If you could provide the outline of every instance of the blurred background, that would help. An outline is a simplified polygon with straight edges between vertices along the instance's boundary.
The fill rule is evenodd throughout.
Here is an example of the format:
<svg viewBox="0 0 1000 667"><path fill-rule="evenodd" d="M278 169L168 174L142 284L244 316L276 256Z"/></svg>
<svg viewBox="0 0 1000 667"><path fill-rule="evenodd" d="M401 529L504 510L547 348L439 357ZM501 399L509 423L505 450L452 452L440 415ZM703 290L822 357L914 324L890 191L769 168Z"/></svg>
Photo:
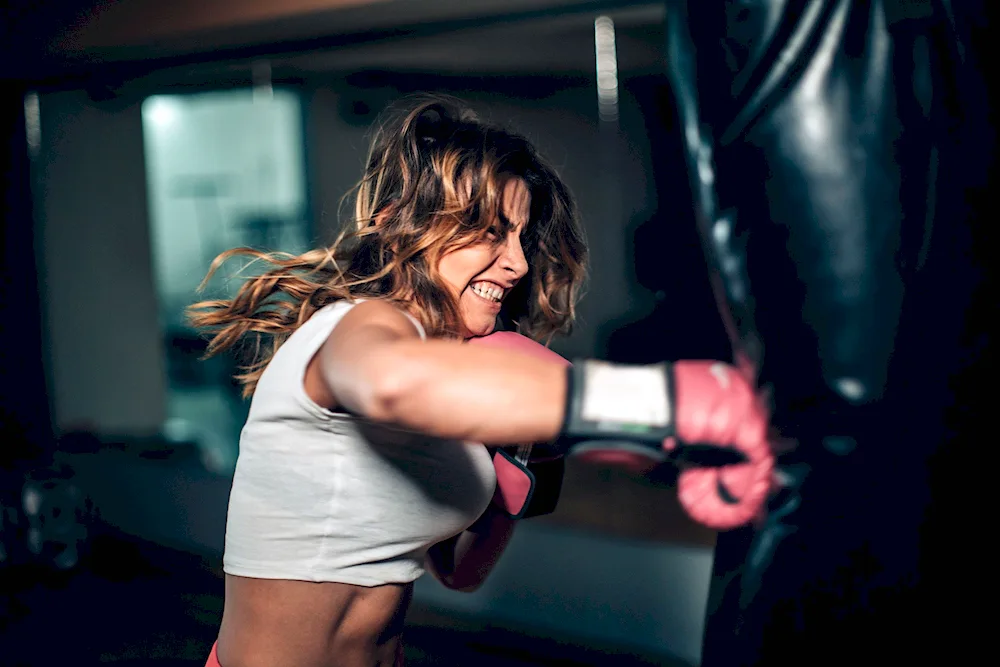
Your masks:
<svg viewBox="0 0 1000 667"><path fill-rule="evenodd" d="M331 242L339 227L339 199L359 178L369 125L387 104L412 91L444 92L466 99L485 116L526 134L559 169L577 196L592 253L591 278L574 335L553 344L565 356L592 356L635 362L684 357L728 358L729 350L713 301L695 230L663 59L663 10L659 3L568 0L173 0L6 2L0 34L5 209L0 326L2 437L0 444L0 665L203 665L223 609L221 563L228 495L247 403L239 397L228 360L199 361L205 345L181 318L214 256L238 244L292 252ZM555 515L523 523L495 573L476 594L451 593L429 578L418 582L407 632L408 665L622 664L697 665L715 536L685 519L668 478L633 479L617 471L574 464L568 470L562 501ZM218 294L234 287L223 273L210 288Z"/></svg>

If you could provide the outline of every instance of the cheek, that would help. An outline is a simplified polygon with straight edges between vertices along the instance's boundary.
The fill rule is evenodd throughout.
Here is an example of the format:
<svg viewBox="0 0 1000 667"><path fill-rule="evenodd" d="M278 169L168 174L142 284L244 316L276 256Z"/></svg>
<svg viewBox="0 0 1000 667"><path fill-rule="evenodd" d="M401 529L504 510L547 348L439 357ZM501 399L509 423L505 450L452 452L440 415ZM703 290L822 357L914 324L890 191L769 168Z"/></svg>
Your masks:
<svg viewBox="0 0 1000 667"><path fill-rule="evenodd" d="M461 258L456 256L456 253L451 253L443 257L439 263L438 268L439 277L448 285L457 289L460 289L462 266Z"/></svg>
<svg viewBox="0 0 1000 667"><path fill-rule="evenodd" d="M461 292L472 279L486 270L492 265L496 258L492 248L464 248L450 253L442 258L439 264L439 271L443 279Z"/></svg>

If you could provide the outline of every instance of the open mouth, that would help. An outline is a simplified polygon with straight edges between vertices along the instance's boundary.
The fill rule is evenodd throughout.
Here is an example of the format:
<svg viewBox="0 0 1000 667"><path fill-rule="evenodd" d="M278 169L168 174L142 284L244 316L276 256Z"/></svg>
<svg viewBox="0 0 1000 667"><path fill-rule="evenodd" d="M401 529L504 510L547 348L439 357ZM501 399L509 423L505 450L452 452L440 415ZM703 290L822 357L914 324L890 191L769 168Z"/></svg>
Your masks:
<svg viewBox="0 0 1000 667"><path fill-rule="evenodd" d="M488 281L478 281L471 284L469 289L473 294L487 302L497 305L499 305L506 293L505 289L499 285Z"/></svg>

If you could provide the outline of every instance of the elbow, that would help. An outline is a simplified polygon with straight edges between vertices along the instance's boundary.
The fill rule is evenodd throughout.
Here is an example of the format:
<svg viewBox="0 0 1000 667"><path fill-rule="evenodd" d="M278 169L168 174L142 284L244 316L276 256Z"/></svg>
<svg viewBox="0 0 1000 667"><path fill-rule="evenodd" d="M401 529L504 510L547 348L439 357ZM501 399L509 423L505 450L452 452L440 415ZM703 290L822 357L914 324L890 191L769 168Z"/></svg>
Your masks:
<svg viewBox="0 0 1000 667"><path fill-rule="evenodd" d="M454 588L452 590L465 593L473 593L477 591L481 588L483 582L482 581L471 584Z"/></svg>
<svg viewBox="0 0 1000 667"><path fill-rule="evenodd" d="M477 571L470 571L464 568L456 568L452 562L454 545L452 544L448 547L452 550L444 554L438 550L440 546L433 547L428 553L428 557L425 567L434 577L437 581L450 590L469 593L477 591L485 581L485 573Z"/></svg>
<svg viewBox="0 0 1000 667"><path fill-rule="evenodd" d="M485 580L481 578L474 579L466 578L460 578L452 576L438 576L439 581L447 588L458 592L471 593L475 592L480 589Z"/></svg>

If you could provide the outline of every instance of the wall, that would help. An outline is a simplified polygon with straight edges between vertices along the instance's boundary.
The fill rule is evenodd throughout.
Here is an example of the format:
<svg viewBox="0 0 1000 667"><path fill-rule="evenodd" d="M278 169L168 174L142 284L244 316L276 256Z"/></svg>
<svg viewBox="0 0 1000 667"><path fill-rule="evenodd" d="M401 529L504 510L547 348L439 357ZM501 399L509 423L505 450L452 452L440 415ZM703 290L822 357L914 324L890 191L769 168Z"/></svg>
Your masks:
<svg viewBox="0 0 1000 667"><path fill-rule="evenodd" d="M191 96L152 96L142 104L147 192L156 282L161 299L161 323L174 329L184 327L183 310L190 305L211 261L220 253L237 246L271 247L294 253L307 249L301 233L306 212L305 164L302 155L301 103L296 92L280 89L256 94L246 89L234 92L223 91ZM227 279L235 267L229 265L214 278L205 296L234 293L240 282Z"/></svg>
<svg viewBox="0 0 1000 667"><path fill-rule="evenodd" d="M165 398L164 360L152 271L140 111L138 103L103 107L88 102L83 92L70 92L41 96L41 143L35 168L37 220L41 227L39 276L49 343L48 371L53 420L59 430L86 424L102 432L149 435L157 432L164 420Z"/></svg>

